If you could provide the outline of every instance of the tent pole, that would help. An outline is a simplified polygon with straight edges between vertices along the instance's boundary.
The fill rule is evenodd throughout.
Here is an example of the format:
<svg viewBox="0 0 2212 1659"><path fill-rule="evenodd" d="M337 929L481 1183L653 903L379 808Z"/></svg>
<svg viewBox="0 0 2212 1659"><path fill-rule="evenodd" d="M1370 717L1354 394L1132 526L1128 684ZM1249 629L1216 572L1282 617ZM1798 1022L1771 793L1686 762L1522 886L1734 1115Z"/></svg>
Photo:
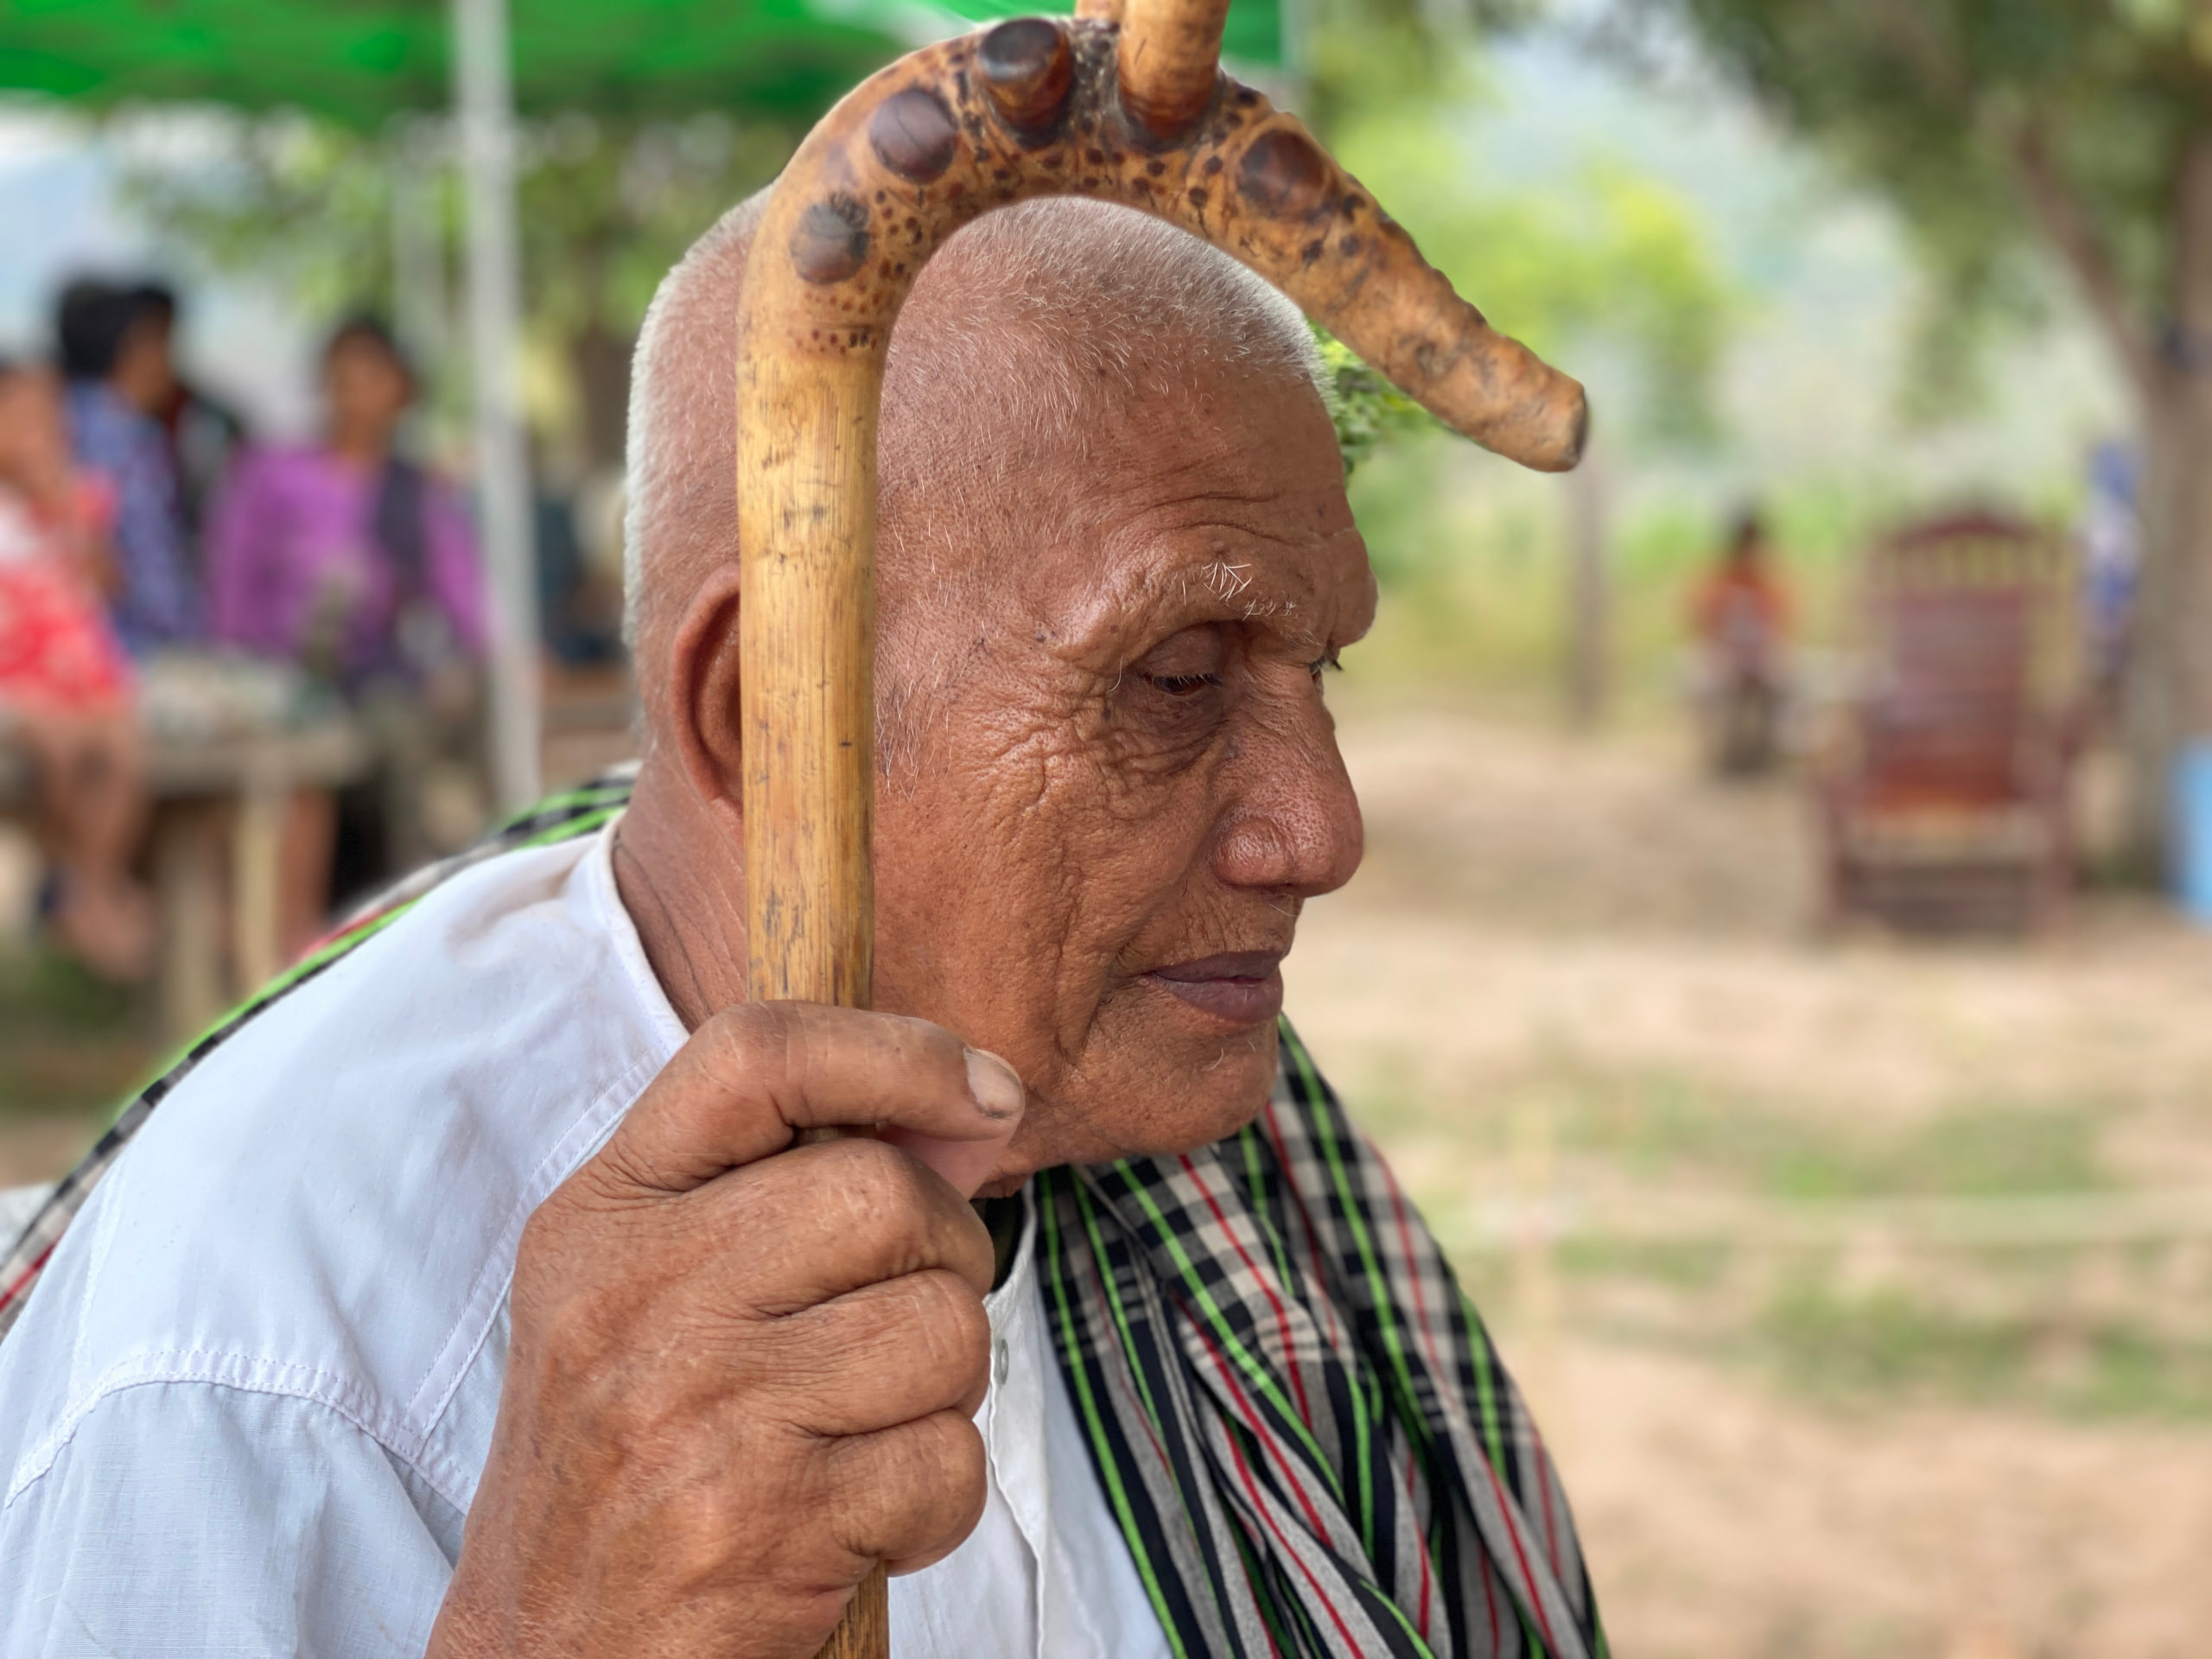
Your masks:
<svg viewBox="0 0 2212 1659"><path fill-rule="evenodd" d="M521 314L512 81L506 0L452 0L454 87L467 211L466 284L481 524L490 582L489 747L494 790L502 811L529 806L540 793L537 615L528 459L518 407L518 347Z"/></svg>

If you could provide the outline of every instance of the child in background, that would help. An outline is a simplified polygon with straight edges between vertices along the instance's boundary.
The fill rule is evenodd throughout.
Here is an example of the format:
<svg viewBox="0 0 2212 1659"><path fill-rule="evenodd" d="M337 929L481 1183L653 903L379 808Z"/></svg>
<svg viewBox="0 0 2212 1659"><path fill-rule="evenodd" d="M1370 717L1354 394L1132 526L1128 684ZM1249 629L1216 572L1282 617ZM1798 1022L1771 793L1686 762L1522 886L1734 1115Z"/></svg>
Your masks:
<svg viewBox="0 0 2212 1659"><path fill-rule="evenodd" d="M155 922L150 899L129 873L146 817L142 748L133 708L134 683L127 658L106 619L100 596L115 575L107 548L113 503L105 489L73 469L59 384L44 368L0 360L0 729L30 758L37 784L38 828L50 875L42 907L61 944L97 973L120 982L143 978L150 965Z"/></svg>
<svg viewBox="0 0 2212 1659"><path fill-rule="evenodd" d="M1779 757L1779 726L1786 685L1789 604L1760 514L1748 510L1739 515L1719 560L1700 582L1693 598L1691 624L1700 653L1708 763L1719 776L1750 777L1771 770Z"/></svg>

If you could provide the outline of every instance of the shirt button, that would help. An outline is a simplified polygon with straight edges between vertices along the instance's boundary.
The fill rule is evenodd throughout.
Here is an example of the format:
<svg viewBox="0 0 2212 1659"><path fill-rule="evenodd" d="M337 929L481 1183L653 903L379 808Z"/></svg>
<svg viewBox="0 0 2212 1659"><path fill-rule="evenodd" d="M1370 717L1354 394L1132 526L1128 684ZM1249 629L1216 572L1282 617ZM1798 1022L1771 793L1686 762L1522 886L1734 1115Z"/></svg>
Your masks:
<svg viewBox="0 0 2212 1659"><path fill-rule="evenodd" d="M995 1383L1003 1384L1006 1381L1009 1367L1009 1356L1007 1344L1002 1338L994 1343L993 1376Z"/></svg>

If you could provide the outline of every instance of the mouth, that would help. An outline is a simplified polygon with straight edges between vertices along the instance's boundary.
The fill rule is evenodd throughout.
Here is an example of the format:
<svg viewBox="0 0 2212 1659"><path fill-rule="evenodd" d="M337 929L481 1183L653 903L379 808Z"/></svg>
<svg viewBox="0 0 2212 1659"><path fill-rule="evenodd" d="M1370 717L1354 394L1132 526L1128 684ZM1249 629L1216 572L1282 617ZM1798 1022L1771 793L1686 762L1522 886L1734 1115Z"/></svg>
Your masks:
<svg viewBox="0 0 2212 1659"><path fill-rule="evenodd" d="M1271 1022L1281 1012L1284 995L1280 965L1286 952L1278 950L1224 953L1152 969L1143 975L1190 1006L1231 1027L1243 1028Z"/></svg>

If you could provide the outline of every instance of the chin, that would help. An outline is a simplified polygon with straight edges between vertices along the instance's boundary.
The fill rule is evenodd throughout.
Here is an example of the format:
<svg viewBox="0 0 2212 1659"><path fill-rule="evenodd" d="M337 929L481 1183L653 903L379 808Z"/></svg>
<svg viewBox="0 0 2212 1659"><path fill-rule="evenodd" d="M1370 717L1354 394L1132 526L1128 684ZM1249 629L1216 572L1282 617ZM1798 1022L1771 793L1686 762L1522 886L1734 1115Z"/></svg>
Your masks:
<svg viewBox="0 0 2212 1659"><path fill-rule="evenodd" d="M1123 1046L1106 1065L1091 1065L1052 1097L1033 1096L1028 1117L1008 1149L1007 1162L983 1191L991 1194L1003 1177L1008 1192L1035 1170L1066 1163L1108 1163L1124 1157L1173 1156L1234 1135L1257 1117L1273 1090L1278 1064L1277 1030L1272 1022L1243 1033L1194 1046L1184 1038Z"/></svg>

